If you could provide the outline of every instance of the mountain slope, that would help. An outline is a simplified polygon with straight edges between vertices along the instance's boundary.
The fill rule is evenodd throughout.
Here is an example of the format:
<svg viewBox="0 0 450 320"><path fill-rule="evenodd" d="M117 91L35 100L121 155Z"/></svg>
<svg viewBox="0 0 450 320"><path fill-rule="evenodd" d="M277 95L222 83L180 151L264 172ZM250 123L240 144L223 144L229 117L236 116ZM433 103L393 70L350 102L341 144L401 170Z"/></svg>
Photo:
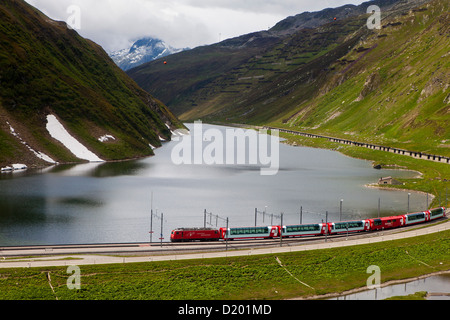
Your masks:
<svg viewBox="0 0 450 320"><path fill-rule="evenodd" d="M154 154L150 146L161 146L160 137L170 139L171 133L168 127L172 129L183 126L178 119L159 101L143 90L121 70L114 63L100 46L79 36L74 30L69 29L65 23L51 20L36 9L21 0L3 0L0 5L0 166L18 162L34 165L43 165L49 163L36 156L36 152L46 154L56 162L77 162L81 161L63 145L52 137L46 128L48 115L55 115L71 135L102 159L113 160L146 156ZM114 140L102 142L100 138L106 135L114 136Z"/></svg>
<svg viewBox="0 0 450 320"><path fill-rule="evenodd" d="M450 156L450 130L448 126L450 122L450 61L449 57L450 39L450 19L448 1L434 0L425 5L410 10L398 15L393 15L384 20L381 29L372 31L355 44L351 51L328 66L331 71L322 75L326 78L322 85L315 90L313 96L305 101L294 99L297 105L278 96L278 103L284 105L286 112L267 120L281 125L312 132L317 132L354 140L380 143L397 147ZM298 87L290 86L291 96L301 97L302 93ZM279 82L280 87L286 86L288 79ZM255 108L259 103L255 100Z"/></svg>
<svg viewBox="0 0 450 320"><path fill-rule="evenodd" d="M166 64L159 60L144 64L127 72L142 88L161 99L166 104L177 114L181 114L197 103L191 95L196 93L211 82L238 67L252 57L263 53L267 49L280 41L279 37L270 32L259 32L232 39L226 40L214 45L199 47L166 57Z"/></svg>
<svg viewBox="0 0 450 320"><path fill-rule="evenodd" d="M316 28L328 23L335 18L342 20L360 15L365 14L368 6L374 4L378 6L385 11L392 10L393 7L399 5L399 0L379 0L377 1L368 1L358 5L352 5L350 4L335 8L329 8L316 12L304 12L300 14L286 18L275 25L271 30L274 31L284 31L291 34L302 29L309 28ZM408 1L400 1L404 3Z"/></svg>
<svg viewBox="0 0 450 320"><path fill-rule="evenodd" d="M331 40L340 41L346 36L360 27L362 23L345 26L343 22L365 13L369 4L376 4L383 10L389 10L405 0L375 0L357 6L348 5L337 8L326 9L319 12L308 12L292 17L286 18L268 31L256 32L225 40L219 43L172 55L166 59L167 65L157 61L147 63L127 72L141 87L160 99L170 107L172 111L183 119L194 119L210 112L218 111L222 108L223 100L242 101L242 93L246 93L252 90L248 86L271 82L272 78L294 69L312 59L315 54L323 54L320 42L326 42L323 46L327 47L333 44ZM331 35L329 39L325 39L328 35L322 36L313 30L330 23L338 24L341 29L338 36ZM287 48L283 50L284 42L290 42ZM244 73L252 67L252 74ZM308 49L312 41L315 48ZM284 59L285 55L289 60Z"/></svg>
<svg viewBox="0 0 450 320"><path fill-rule="evenodd" d="M188 49L176 49L168 45L161 40L148 37L136 40L130 48L117 51L111 53L110 56L113 60L122 70L126 71L148 62L161 58L165 57L172 54L180 52Z"/></svg>
<svg viewBox="0 0 450 320"><path fill-rule="evenodd" d="M449 47L449 31L448 0L419 0L399 1L384 1L382 29L369 30L366 25L369 15L364 12L370 4L382 2L369 2L357 8L364 13L341 17L314 28L297 29L296 24L289 24L289 18L274 28L285 34L267 46L259 47L259 54L254 53L221 74L186 90L180 87L171 87L171 97L179 98L166 100L181 119L257 124L271 124L316 133L356 140L390 145L396 147L450 156L450 132L448 126L450 122ZM166 71L150 63L130 74L140 83L152 83L154 69L158 71L158 80L169 79L178 71ZM186 58L178 54L172 57L174 65L186 65ZM157 86L151 92L165 101L165 92ZM317 22L329 15L327 10L321 14L316 12ZM190 69L191 73L197 76L206 74ZM208 64L212 66L215 61L211 58ZM274 38L277 33L269 31Z"/></svg>

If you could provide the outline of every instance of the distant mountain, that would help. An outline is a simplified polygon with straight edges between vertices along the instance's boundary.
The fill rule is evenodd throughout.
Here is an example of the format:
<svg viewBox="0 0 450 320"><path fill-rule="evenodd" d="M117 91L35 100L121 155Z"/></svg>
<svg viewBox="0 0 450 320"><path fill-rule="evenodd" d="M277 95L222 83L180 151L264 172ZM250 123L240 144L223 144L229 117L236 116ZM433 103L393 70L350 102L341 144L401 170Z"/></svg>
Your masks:
<svg viewBox="0 0 450 320"><path fill-rule="evenodd" d="M0 5L0 167L3 168L16 163L40 166L55 162L64 163L104 160L120 160L154 155L153 148L161 145L161 140L171 140L171 130L184 127L164 104L143 90L116 65L99 45L82 37L63 22L54 21L22 0L1 0ZM90 151L88 156L79 155L76 151L81 149ZM75 139L78 143L75 148L72 143Z"/></svg>
<svg viewBox="0 0 450 320"><path fill-rule="evenodd" d="M167 58L167 66L152 62L129 71L129 75L143 88L163 101L184 121L200 119L206 122L269 124L358 141L365 141L436 154L450 155L450 131L449 54L450 40L448 36L450 27L449 2L442 0L374 0L359 6L348 6L300 15L284 20L270 30L247 35L173 55ZM370 30L367 26L367 7L373 4L380 5L382 15L381 28Z"/></svg>
<svg viewBox="0 0 450 320"><path fill-rule="evenodd" d="M360 15L365 14L368 7L373 4L377 5L384 11L392 11L394 6L398 8L401 6L408 5L413 2L417 4L428 1L426 0L377 0L375 1L368 1L358 5L349 4L335 8L328 8L315 12L304 12L295 16L291 16L279 22L272 28L269 30L273 31L289 33L293 33L299 30L307 28L316 28L327 23L335 19L342 20Z"/></svg>
<svg viewBox="0 0 450 320"><path fill-rule="evenodd" d="M143 64L166 56L186 50L189 48L177 49L172 47L161 40L149 37L148 37L137 40L130 48L124 49L110 53L110 56L113 60L122 70L126 71Z"/></svg>
<svg viewBox="0 0 450 320"><path fill-rule="evenodd" d="M341 42L350 34L360 28L362 23L345 25L344 21L365 13L369 5L376 4L384 11L391 10L393 4L422 1L426 0L375 0L357 6L353 5L347 5L336 8L330 8L315 12L307 12L291 17L282 20L269 30L255 32L224 40L219 43L195 48L191 50L178 53L166 58L168 65L163 65L157 62L151 62L126 71L142 88L160 99L170 107L173 112L185 120L203 115L203 110L210 112L217 110L208 108L209 103L214 101L217 96L239 95L249 91L247 87L242 91L230 86L230 82L236 82L232 79L242 79L247 77L241 75L249 62L261 65L267 60L267 65L261 71L253 71L257 77L265 73L264 77L257 80L263 83L268 81L269 73L280 72L277 61L271 58L280 53L271 51L283 47L286 41L292 48L286 49L296 53L297 57L290 59L302 58L289 64L291 68L314 57L311 53L311 45L315 46L314 51L321 52L323 48ZM332 23L339 26L339 30L333 34L333 30L328 28L331 35L327 37L322 37L323 31L318 32L313 29ZM222 102L217 104L217 108L222 108ZM250 82L241 80L244 83Z"/></svg>

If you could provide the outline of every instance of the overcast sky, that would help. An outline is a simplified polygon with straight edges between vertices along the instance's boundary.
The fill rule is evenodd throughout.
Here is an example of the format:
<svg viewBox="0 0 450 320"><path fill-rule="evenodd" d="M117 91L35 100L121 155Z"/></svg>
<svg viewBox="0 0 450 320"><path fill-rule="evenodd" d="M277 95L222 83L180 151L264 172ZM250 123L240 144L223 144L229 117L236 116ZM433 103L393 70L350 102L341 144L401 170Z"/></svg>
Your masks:
<svg viewBox="0 0 450 320"><path fill-rule="evenodd" d="M131 41L145 36L149 36L161 39L175 48L194 47L218 42L218 41L256 31L265 30L273 26L282 19L307 11L317 11L325 8L336 7L346 4L361 4L364 0L215 0L25 0L30 4L36 7L52 19L66 21L75 17L74 11L67 11L73 4L79 8L80 16L78 33L100 44L108 51L126 48Z"/></svg>

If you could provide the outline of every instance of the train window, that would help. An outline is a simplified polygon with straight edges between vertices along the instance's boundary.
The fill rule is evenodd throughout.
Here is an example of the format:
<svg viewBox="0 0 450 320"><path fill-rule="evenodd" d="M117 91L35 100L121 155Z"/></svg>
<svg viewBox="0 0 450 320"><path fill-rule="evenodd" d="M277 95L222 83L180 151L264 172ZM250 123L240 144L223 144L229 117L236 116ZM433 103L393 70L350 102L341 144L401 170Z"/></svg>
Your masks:
<svg viewBox="0 0 450 320"><path fill-rule="evenodd" d="M408 215L408 219L409 221L413 221L417 220L422 219L426 216L425 215L424 213L416 213L418 214L414 214Z"/></svg>
<svg viewBox="0 0 450 320"><path fill-rule="evenodd" d="M443 213L443 209L441 208L437 209L431 210L431 216L434 216L439 215Z"/></svg>
<svg viewBox="0 0 450 320"><path fill-rule="evenodd" d="M363 226L363 222L362 221L359 221L355 222L349 222L335 223L335 229L337 230L351 228L358 228Z"/></svg>
<svg viewBox="0 0 450 320"><path fill-rule="evenodd" d="M287 233L288 232L299 232L312 231L316 231L320 230L320 229L319 225L300 225L298 226L291 226L287 227ZM285 231L286 233L286 230L284 230Z"/></svg>
<svg viewBox="0 0 450 320"><path fill-rule="evenodd" d="M362 221L358 221L356 222L347 222L335 223L335 227L337 231L338 230L350 228L359 228L363 226L363 225Z"/></svg>
<svg viewBox="0 0 450 320"><path fill-rule="evenodd" d="M377 226L381 225L382 223L381 219L375 219L374 221L374 225Z"/></svg>
<svg viewBox="0 0 450 320"><path fill-rule="evenodd" d="M251 234L255 234L268 233L268 228L266 227L264 228L237 228L231 229L230 235L234 235Z"/></svg>

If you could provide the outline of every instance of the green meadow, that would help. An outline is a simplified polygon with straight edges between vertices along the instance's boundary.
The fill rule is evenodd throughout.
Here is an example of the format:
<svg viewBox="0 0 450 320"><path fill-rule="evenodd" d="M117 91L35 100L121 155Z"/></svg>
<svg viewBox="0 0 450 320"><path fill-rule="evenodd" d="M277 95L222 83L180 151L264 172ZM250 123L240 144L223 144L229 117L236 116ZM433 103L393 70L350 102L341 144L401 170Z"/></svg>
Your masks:
<svg viewBox="0 0 450 320"><path fill-rule="evenodd" d="M29 300L41 299L48 300L77 300L185 300L248 299L283 299L301 297L305 298L365 287L369 276L366 269L374 264L381 269L381 283L393 280L407 279L439 271L450 270L450 230L424 236L388 242L331 249L263 255L179 261L126 264L81 266L81 289L68 290L67 283L70 275L66 273L67 269L60 267L45 268L1 269L0 284L0 299ZM277 259L282 262L284 268L279 265Z"/></svg>

